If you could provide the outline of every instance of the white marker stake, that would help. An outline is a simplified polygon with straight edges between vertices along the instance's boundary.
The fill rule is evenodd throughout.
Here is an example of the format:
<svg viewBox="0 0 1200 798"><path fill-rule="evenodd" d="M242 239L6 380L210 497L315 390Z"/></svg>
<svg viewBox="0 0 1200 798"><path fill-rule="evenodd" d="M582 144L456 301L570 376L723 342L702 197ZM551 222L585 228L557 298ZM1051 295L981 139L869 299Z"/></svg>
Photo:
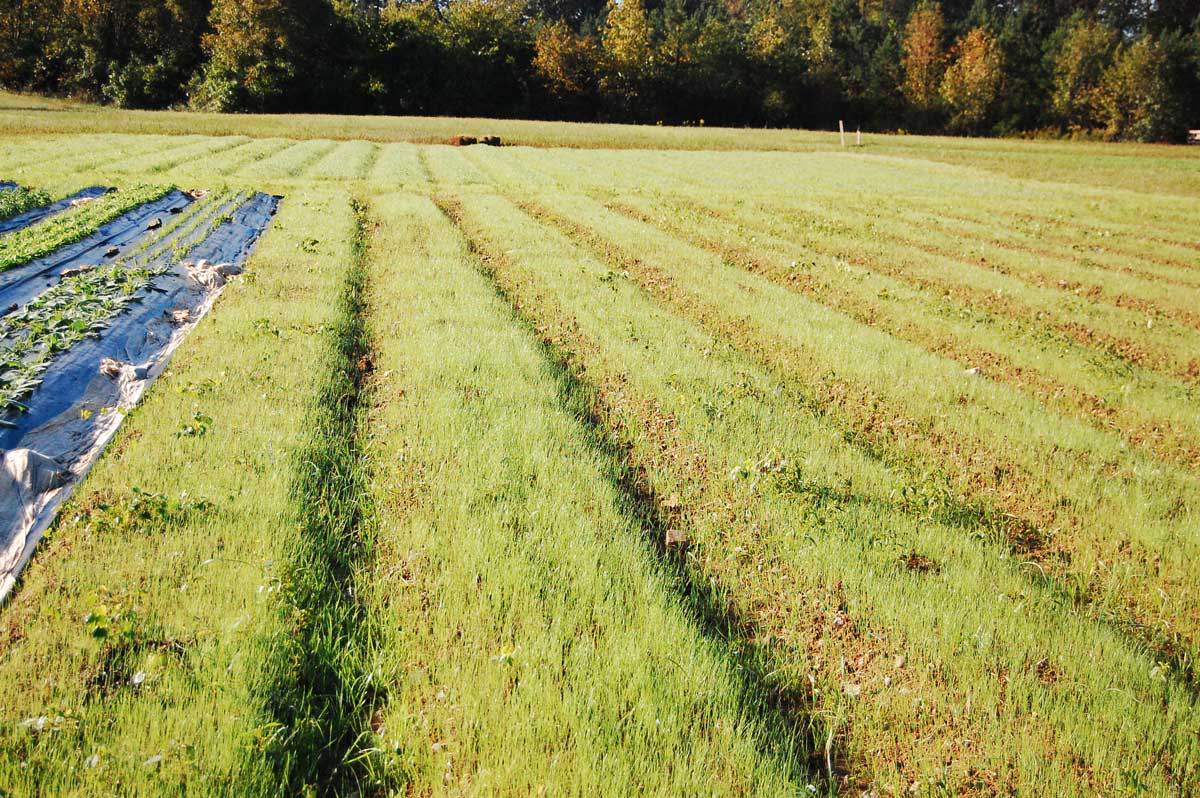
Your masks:
<svg viewBox="0 0 1200 798"><path fill-rule="evenodd" d="M856 146L861 147L862 143L861 128L856 128Z"/></svg>
<svg viewBox="0 0 1200 798"><path fill-rule="evenodd" d="M842 120L839 120L839 127L841 147L846 147L844 124Z"/></svg>

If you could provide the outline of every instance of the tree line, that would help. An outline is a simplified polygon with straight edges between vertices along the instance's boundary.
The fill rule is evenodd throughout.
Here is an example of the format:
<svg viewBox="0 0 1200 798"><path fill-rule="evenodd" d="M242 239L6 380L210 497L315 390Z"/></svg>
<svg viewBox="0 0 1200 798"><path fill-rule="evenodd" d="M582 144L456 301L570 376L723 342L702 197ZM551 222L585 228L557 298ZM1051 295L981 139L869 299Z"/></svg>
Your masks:
<svg viewBox="0 0 1200 798"><path fill-rule="evenodd" d="M842 119L866 129L1008 135L1027 132L1149 141L1179 140L1188 127L1200 127L1200 0L598 0L0 0L0 85L139 108L180 107L226 111L373 113L485 116L677 124L827 127Z"/></svg>

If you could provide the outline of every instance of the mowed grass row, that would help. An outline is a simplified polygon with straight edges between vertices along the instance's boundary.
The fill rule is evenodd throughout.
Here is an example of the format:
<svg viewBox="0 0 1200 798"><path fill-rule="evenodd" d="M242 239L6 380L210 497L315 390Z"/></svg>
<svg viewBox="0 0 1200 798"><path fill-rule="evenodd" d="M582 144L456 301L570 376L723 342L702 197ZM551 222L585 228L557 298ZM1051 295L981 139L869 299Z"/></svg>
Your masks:
<svg viewBox="0 0 1200 798"><path fill-rule="evenodd" d="M894 462L906 463L915 474L945 475L928 481L970 504L1003 514L992 531L1018 553L1060 580L1064 593L1099 616L1127 626L1180 668L1180 677L1191 681L1200 642L1200 583L1190 566L1197 552L1196 527L1186 508L1200 504L1200 475L1127 452L1120 439L1051 413L1021 393L965 373L961 367L850 319L647 226L608 211L592 200L557 194L530 205L535 213L594 247L614 270L628 270L636 280L679 311L689 315L771 369L825 409L840 413L850 433L864 438Z"/></svg>
<svg viewBox="0 0 1200 798"><path fill-rule="evenodd" d="M751 214L736 216L712 209L711 199L704 204L675 197L598 197L606 207L654 226L734 265L755 273L890 334L957 361L964 371L975 367L984 376L1024 390L1048 407L1072 413L1104 430L1117 430L1131 446L1140 446L1166 459L1195 467L1200 466L1200 426L1188 388L1177 381L1112 358L1102 359L1094 350L1068 339L1046 335L1045 330L992 312L970 308L945 295L918 287L891 275L852 264L843 258L814 250L774 224L755 224ZM740 201L731 199L728 208L738 208Z"/></svg>
<svg viewBox="0 0 1200 798"><path fill-rule="evenodd" d="M306 172L306 176L318 179L347 180L361 180L366 178L373 168L380 151L379 146L370 142L360 141L340 142Z"/></svg>
<svg viewBox="0 0 1200 798"><path fill-rule="evenodd" d="M1161 795L1196 787L1195 733L1199 719L1194 690L1114 626L1078 613L1069 598L995 538L992 519L898 468L853 436L788 380L781 379L745 353L660 304L662 298L504 199L471 193L445 199L505 291L593 391L607 431L622 443L668 515L693 538L689 562L698 579L711 580L747 620L743 634L760 650L781 688L811 696L811 711L833 728L831 769L844 769L848 783L863 788L1074 794L1141 788Z"/></svg>
<svg viewBox="0 0 1200 798"><path fill-rule="evenodd" d="M111 185L117 176L108 166L134 160L148 154L161 152L166 148L183 147L202 140L202 137L134 136L115 135L102 137L75 137L36 143L47 145L44 150L40 147L16 148L0 157L0 166L7 175L16 175L20 179L33 181L60 196L81 185L85 178L91 185ZM157 177L154 182L167 182L167 178ZM122 183L127 175L120 175Z"/></svg>
<svg viewBox="0 0 1200 798"><path fill-rule="evenodd" d="M322 374L330 365L329 334L350 256L355 221L345 193L310 191L290 196L256 251L245 277L233 282L204 322L194 330L60 517L3 613L0 644L0 787L14 795L142 793L275 795L290 775L278 745L291 731L280 725L272 702L299 702L289 648L292 616L281 608L289 565L296 558L301 507L294 490ZM318 226L326 238L317 246L301 246Z"/></svg>
<svg viewBox="0 0 1200 798"><path fill-rule="evenodd" d="M1196 274L1197 252L1185 225L1172 230L1173 239L1108 220L1096 219L1088 206L1035 213L1020 208L988 213L942 201L919 202L895 210L905 218L947 233L984 241L1002 249L1044 257L1052 269L1076 269L1055 273L1108 282L1096 285L1111 292L1126 290L1148 290L1160 282L1185 287L1200 285L1200 274ZM1089 295L1099 293L1094 286L1089 286ZM1031 265L1041 265L1043 259L1035 259Z"/></svg>
<svg viewBox="0 0 1200 798"><path fill-rule="evenodd" d="M379 154L368 176L369 180L375 183L394 188L414 183L424 183L429 181L429 175L421 156L421 148L406 144L381 145Z"/></svg>
<svg viewBox="0 0 1200 798"><path fill-rule="evenodd" d="M915 460L915 469L935 474L947 467L950 489L970 502L997 508L1016 522L996 530L1019 552L1058 576L1065 593L1149 643L1191 680L1196 659L1200 591L1189 564L1195 552L1195 524L1187 508L1197 505L1195 475L1168 463L1159 465L1126 454L1122 440L1070 424L1011 391L998 390L964 372L974 364L949 364L824 310L738 269L725 268L724 258L574 196L550 195L544 207L563 229L584 228L581 235L608 256L614 270L640 270L652 281L661 273L680 284L673 301L710 320L771 366L795 377L803 389L847 414L854 433L885 447L892 459ZM1185 463L1193 460L1196 442L1186 429L1176 437ZM1142 429L1156 433L1151 421Z"/></svg>
<svg viewBox="0 0 1200 798"><path fill-rule="evenodd" d="M388 698L372 725L392 786L410 779L404 794L573 795L796 795L820 779L807 773L809 731L802 716L794 729L773 709L751 661L725 640L711 609L655 551L646 509L628 487L622 464L593 437L568 375L561 373L499 298L449 220L424 196L390 195L371 203L377 228L371 246L370 326L375 347L367 444L375 462L375 562L356 585L357 594L376 608Z"/></svg>
<svg viewBox="0 0 1200 798"><path fill-rule="evenodd" d="M888 217L933 207L941 224L960 216L996 225L998 235L1008 228L1030 228L1044 245L1046 229L1080 230L1088 244L1121 247L1122 254L1137 260L1151 257L1155 246L1166 247L1166 260L1193 265L1196 241L1192 219L1199 203L1193 198L1106 191L1012 179L916 160L882 159L863 154L806 154L559 151L552 154L530 148L506 148L496 152L480 148L467 151L480 166L515 166L523 181L547 187L547 181L572 188L637 192L652 188L684 194L737 193L744 199L804 200L809 199L837 199L833 207ZM1055 242L1075 253L1082 240L1076 239Z"/></svg>
<svg viewBox="0 0 1200 798"><path fill-rule="evenodd" d="M285 148L261 160L242 167L234 173L235 177L245 180L279 180L299 177L316 163L333 151L337 142L318 140L316 141L292 142Z"/></svg>
<svg viewBox="0 0 1200 798"><path fill-rule="evenodd" d="M1106 253L1102 248L1081 253L1077 244L1056 244L1040 236L1031 236L1024 242L1010 243L997 238L998 226L993 222L956 220L939 211L911 211L903 209L882 213L868 213L845 202L825 202L790 209L786 203L775 203L759 212L789 212L810 217L817 215L857 230L871 238L903 247L906 252L920 253L933 258L949 258L971 275L976 268L996 272L1030 288L1055 290L1066 305L1080 298L1098 304L1098 310L1122 318L1110 308L1138 311L1129 327L1142 328L1147 314L1159 321L1175 322L1193 328L1198 321L1189 311L1194 308L1200 274L1181 263L1168 267L1161 260L1138 262L1138 256Z"/></svg>
<svg viewBox="0 0 1200 798"><path fill-rule="evenodd" d="M104 170L120 174L148 174L155 175L163 173L178 165L198 161L246 143L248 139L239 137L229 138L201 138L190 144L179 144L168 141L161 147L120 162L103 164Z"/></svg>
<svg viewBox="0 0 1200 798"><path fill-rule="evenodd" d="M593 184L597 189L626 191L657 187L677 194L768 201L776 206L763 213L783 213L790 203L817 203L831 229L848 216L860 234L875 233L873 227L897 218L907 223L892 229L924 246L929 229L954 225L956 218L966 216L994 229L988 243L1008 227L1025 227L1031 214L1041 214L1044 221L1032 225L1039 254L1047 253L1102 264L1118 269L1143 261L1150 268L1173 268L1186 274L1197 265L1193 227L1186 211L1176 218L1176 205L1189 206L1186 200L1123 194L1098 199L1094 192L1068 187L1044 187L1017 181L987 180L964 169L923 169L915 164L879 159L818 156L721 155L702 161L687 153L608 154L584 153L549 159L520 149L501 155L472 151L472 158L496 164L513 162L531 181L554 175L569 188ZM1143 232L1157 212L1171 215L1171 254L1155 256L1146 252L1161 244L1143 241L1116 254L1104 252L1113 235L1096 239L1094 225L1108 226L1112 216L1142 218ZM1080 240L1054 241L1042 234L1047 227L1064 225L1068 216L1093 220L1091 246L1082 254ZM1041 263L1034 258L1024 266L1037 269ZM608 160L608 169L598 170L593 165Z"/></svg>
<svg viewBox="0 0 1200 798"><path fill-rule="evenodd" d="M798 207L785 202L782 206L750 212L756 216L785 217L800 225L800 236L822 252L848 255L858 264L882 264L888 274L905 276L909 281L951 294L975 308L997 312L1053 331L1061 336L1130 362L1187 381L1195 381L1200 374L1195 356L1200 340L1195 315L1186 298L1189 286L1173 287L1180 300L1155 305L1147 290L1109 302L1103 291L1093 292L1077 279L1056 278L1024 279L998 263L1004 259L985 244L970 252L956 252L953 248L963 248L963 238L951 239L940 249L936 242L938 236L916 225L892 225L909 231L890 235L881 223L863 214L855 217L812 202ZM919 235L925 243L914 243Z"/></svg>
<svg viewBox="0 0 1200 798"><path fill-rule="evenodd" d="M951 293L963 285L975 290L966 296L980 306L1004 307L998 302L1005 293L1035 309L1022 315L1045 327L1056 320L1038 304L1054 304L1070 326L1063 326L1065 334L1091 345L1085 331L1088 324L1130 339L1143 346L1188 348L1198 322L1193 310L1197 287L1180 269L1165 275L1166 267L1155 267L1156 273L1113 272L1098 268L1089 256L1069 251L1053 252L1004 249L989 238L992 228L979 223L972 229L940 233L935 222L912 218L883 218L891 215L847 211L835 200L801 202L785 199L749 201L731 195L729 208L713 198L696 203L704 212L758 226L790 226L804 243L829 253L887 263L879 268L909 274L909 279L948 285ZM946 264L941 270L924 272L908 265L910 259L924 259L929 265ZM1114 350L1115 355L1136 361L1143 355L1130 346ZM984 290L992 278L1000 281L999 286Z"/></svg>

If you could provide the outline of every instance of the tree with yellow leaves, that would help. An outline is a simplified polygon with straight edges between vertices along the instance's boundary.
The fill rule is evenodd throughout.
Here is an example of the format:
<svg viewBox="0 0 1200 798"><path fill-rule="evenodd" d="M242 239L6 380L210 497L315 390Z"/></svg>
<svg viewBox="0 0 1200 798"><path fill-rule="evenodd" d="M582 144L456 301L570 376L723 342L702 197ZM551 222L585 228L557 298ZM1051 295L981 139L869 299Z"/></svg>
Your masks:
<svg viewBox="0 0 1200 798"><path fill-rule="evenodd" d="M967 32L955 45L951 52L950 63L943 76L940 94L953 113L952 124L957 129L969 132L979 132L999 98L1003 78L1002 65L1002 54L995 37L981 26Z"/></svg>
<svg viewBox="0 0 1200 798"><path fill-rule="evenodd" d="M642 0L610 0L601 38L603 71L600 83L602 89L617 105L636 118L642 115L640 106L653 75L655 58L650 21Z"/></svg>
<svg viewBox="0 0 1200 798"><path fill-rule="evenodd" d="M941 100L940 90L946 62L946 55L943 43L945 24L941 8L937 3L923 0L912 12L905 27L903 49L904 91L911 104L918 110L927 112L936 108Z"/></svg>

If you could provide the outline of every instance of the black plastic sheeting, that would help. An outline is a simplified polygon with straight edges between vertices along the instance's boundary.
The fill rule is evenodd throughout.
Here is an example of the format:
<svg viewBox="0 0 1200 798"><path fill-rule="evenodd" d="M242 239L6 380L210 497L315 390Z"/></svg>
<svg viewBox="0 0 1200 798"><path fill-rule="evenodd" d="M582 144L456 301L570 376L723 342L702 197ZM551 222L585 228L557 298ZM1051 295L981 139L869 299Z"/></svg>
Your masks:
<svg viewBox="0 0 1200 798"><path fill-rule="evenodd" d="M50 216L61 212L70 207L72 202L81 199L94 199L107 193L112 190L104 187L89 187L53 203L30 210L0 222L0 234L11 232L29 226ZM5 183L0 185L0 189L6 189L17 188L15 184Z"/></svg>
<svg viewBox="0 0 1200 798"><path fill-rule="evenodd" d="M31 448L69 467L75 458L90 449L93 421L103 409L116 406L121 396L116 381L99 373L100 361L107 358L152 369L178 329L167 316L170 311L187 309L194 317L213 292L191 279L182 265L177 263L142 291L143 296L110 322L99 338L80 341L52 362L42 384L26 401L29 412L8 411L3 417L15 427L0 430L0 449ZM257 194L233 211L231 220L221 224L187 255L189 261L207 260L213 263L243 263L276 210L278 200L271 195ZM89 260L81 256L62 268L87 264ZM63 433L67 433L74 445L63 449ZM53 440L54 450L45 443ZM0 294L7 303L8 294ZM169 253L160 262L170 259Z"/></svg>
<svg viewBox="0 0 1200 798"><path fill-rule="evenodd" d="M107 223L76 243L63 247L47 256L34 260L0 273L0 315L4 315L34 299L47 288L57 283L63 271L83 265L100 265L110 260L105 254L111 247L124 248L137 242L146 232L146 226L152 219L166 216L174 208L185 208L193 199L179 190L173 190L158 200L140 206Z"/></svg>
<svg viewBox="0 0 1200 798"><path fill-rule="evenodd" d="M0 191L14 189L20 187L16 183L9 181L0 181Z"/></svg>
<svg viewBox="0 0 1200 798"><path fill-rule="evenodd" d="M147 265L165 269L139 292L139 298L111 320L98 337L82 340L52 360L41 385L27 398L28 412L9 410L3 415L12 428L0 429L0 582L0 601L4 600L60 506L100 454L133 404L166 366L176 346L209 309L220 290L202 285L168 251ZM230 214L188 252L188 263L206 260L214 264L243 264L275 212L280 198L257 193L235 207L233 201L215 210L214 219ZM96 246L81 248L71 258L56 254L48 271L37 272L46 265L32 267L34 275L52 274L57 270L91 264ZM6 303L14 293L44 286L44 280L11 282L3 291ZM168 237L172 244L196 241L208 228L203 223L197 230ZM129 242L146 233L144 221L152 212L144 206L132 215L141 220ZM109 359L119 362L120 376L101 374L101 362ZM184 195L178 195L149 205L167 209ZM177 311L189 311L189 320L179 325L170 318Z"/></svg>

